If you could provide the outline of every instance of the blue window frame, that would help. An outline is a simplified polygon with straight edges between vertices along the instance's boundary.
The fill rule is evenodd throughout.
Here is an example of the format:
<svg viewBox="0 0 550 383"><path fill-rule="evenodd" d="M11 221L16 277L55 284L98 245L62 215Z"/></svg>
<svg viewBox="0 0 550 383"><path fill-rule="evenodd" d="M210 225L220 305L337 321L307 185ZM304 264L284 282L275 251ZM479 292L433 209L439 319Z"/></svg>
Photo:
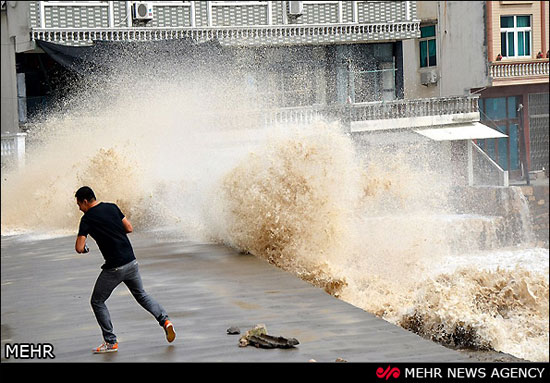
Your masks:
<svg viewBox="0 0 550 383"><path fill-rule="evenodd" d="M516 170L520 169L520 160L519 130L518 126L519 122L519 118L517 108L518 101L516 95L511 97L483 98L479 100L479 108L482 121L487 121L488 125L500 131L509 137L506 138L477 140L478 145L496 162L501 166L503 170Z"/></svg>
<svg viewBox="0 0 550 383"><path fill-rule="evenodd" d="M436 50L436 32L435 25L421 27L421 36L419 44L420 52L420 68L428 67L432 67L437 65Z"/></svg>

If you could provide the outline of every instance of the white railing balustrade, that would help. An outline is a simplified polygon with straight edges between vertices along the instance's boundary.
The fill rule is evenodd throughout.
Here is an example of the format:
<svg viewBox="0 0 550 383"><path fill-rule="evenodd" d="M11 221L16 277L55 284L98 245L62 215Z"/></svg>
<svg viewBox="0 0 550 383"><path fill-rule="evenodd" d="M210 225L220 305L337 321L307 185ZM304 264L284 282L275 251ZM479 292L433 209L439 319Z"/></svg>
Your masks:
<svg viewBox="0 0 550 383"><path fill-rule="evenodd" d="M394 22L370 24L342 24L276 25L191 27L134 27L112 28L33 28L31 34L32 40L41 40L51 42L61 42L68 41L76 43L91 43L95 40L114 41L149 41L153 40L190 38L199 41L212 39L229 40L254 40L268 38L327 36L340 37L357 34L364 35L365 38L373 38L385 34L408 33L419 34L420 21L403 21L401 22Z"/></svg>
<svg viewBox="0 0 550 383"><path fill-rule="evenodd" d="M24 166L25 162L25 145L26 133L17 133L11 134L7 133L1 135L1 153L2 165L10 163L15 163L18 167Z"/></svg>
<svg viewBox="0 0 550 383"><path fill-rule="evenodd" d="M454 115L461 114L465 116L478 113L478 95L464 96L438 98L414 99L346 104L337 104L296 107L278 108L263 110L252 110L234 111L239 115L257 115L265 126L288 123L293 124L310 123L318 118L330 121L339 121L345 123L375 120L386 120L416 117Z"/></svg>
<svg viewBox="0 0 550 383"><path fill-rule="evenodd" d="M504 61L491 63L490 72L492 79L500 79L520 77L545 76L549 76L549 59L539 60L519 61L508 62Z"/></svg>
<svg viewBox="0 0 550 383"><path fill-rule="evenodd" d="M387 119L433 116L474 113L478 113L478 100L479 96L465 96L433 98L406 100L380 101L375 102L355 103L350 105L351 112L350 117L352 121L378 120Z"/></svg>
<svg viewBox="0 0 550 383"><path fill-rule="evenodd" d="M294 108L285 108L277 109L263 113L263 121L266 126L289 123L292 124L309 124L319 117L325 117L325 112L323 107L296 107Z"/></svg>
<svg viewBox="0 0 550 383"><path fill-rule="evenodd" d="M357 121L382 120L392 120L416 117L463 115L467 117L473 113L478 113L478 95L471 96L402 100L348 104L319 105L287 108L279 108L259 110L234 110L231 115L220 115L214 112L209 116L216 124L241 126L244 121L250 121L254 127L262 124L266 127L282 124L308 124L319 118L329 121L339 121L346 125ZM17 160L19 165L24 165L25 143L26 133L2 135L2 163Z"/></svg>

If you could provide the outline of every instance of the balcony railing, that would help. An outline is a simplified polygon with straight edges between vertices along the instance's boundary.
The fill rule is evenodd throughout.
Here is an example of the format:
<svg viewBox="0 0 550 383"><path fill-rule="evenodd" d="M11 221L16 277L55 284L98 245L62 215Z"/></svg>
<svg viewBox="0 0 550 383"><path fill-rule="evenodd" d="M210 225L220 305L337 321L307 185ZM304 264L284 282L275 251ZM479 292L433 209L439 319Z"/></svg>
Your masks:
<svg viewBox="0 0 550 383"><path fill-rule="evenodd" d="M1 151L2 167L7 166L14 164L17 166L23 166L25 162L25 141L26 133L16 133L12 134L6 133L8 134L2 134L1 139Z"/></svg>
<svg viewBox="0 0 550 383"><path fill-rule="evenodd" d="M245 127L256 128L260 126L269 127L279 124L309 124L318 118L330 121L339 121L345 130L357 123L372 123L392 130L400 119L408 119L406 127L411 129L415 126L410 120L416 117L428 119L445 117L450 117L448 121L438 121L439 125L447 123L455 123L457 118L468 120L479 120L477 96L460 96L458 97L435 98L349 104L341 104L321 105L287 108L279 108L255 110L233 110L228 113L221 114L214 111L203 116L209 122L221 127L239 129ZM24 164L25 146L25 133L2 135L2 164L14 161L20 166Z"/></svg>
<svg viewBox="0 0 550 383"><path fill-rule="evenodd" d="M512 61L503 61L491 63L490 74L493 80L514 79L541 77L542 78L549 75L549 59L536 59L538 60ZM548 81L548 76L545 80Z"/></svg>
<svg viewBox="0 0 550 383"><path fill-rule="evenodd" d="M457 114L478 113L478 96L459 96L457 97L447 97L406 100L398 100L386 102L381 101L377 102L372 102L351 104L351 120L356 121L375 120L405 118L416 117L435 116Z"/></svg>
<svg viewBox="0 0 550 383"><path fill-rule="evenodd" d="M316 118L322 118L328 120L337 120L344 123L358 123L362 121L394 120L407 118L453 116L462 115L469 119L479 120L478 100L477 96L465 96L404 100L400 100L346 104L338 104L274 109L252 112L238 111L239 115L254 113L259 113L265 125L270 125L279 123L308 124Z"/></svg>
<svg viewBox="0 0 550 383"><path fill-rule="evenodd" d="M31 34L32 40L41 40L53 42L80 43L91 43L95 40L114 41L146 41L170 39L190 38L199 41L218 39L222 42L230 43L257 43L266 40L274 41L290 38L297 42L320 36L339 39L353 36L368 40L375 40L394 39L400 36L416 37L419 33L420 21L356 24L278 25L195 27L134 27L112 28L33 28Z"/></svg>

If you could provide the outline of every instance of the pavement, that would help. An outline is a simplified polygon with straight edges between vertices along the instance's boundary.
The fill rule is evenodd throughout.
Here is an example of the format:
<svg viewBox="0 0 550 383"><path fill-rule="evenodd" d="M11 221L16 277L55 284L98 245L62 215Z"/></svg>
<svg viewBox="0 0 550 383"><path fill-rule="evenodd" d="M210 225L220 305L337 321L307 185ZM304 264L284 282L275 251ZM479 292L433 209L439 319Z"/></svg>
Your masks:
<svg viewBox="0 0 550 383"><path fill-rule="evenodd" d="M123 284L117 287L107 302L119 343L119 352L107 354L93 354L91 350L102 342L100 331L88 301L103 260L94 241L89 240L90 254L77 254L74 250L75 236L41 239L22 235L1 237L1 322L2 362L276 362L334 362L338 357L351 362L472 362L467 356L427 340L338 299L255 256L242 254L220 245L187 241L169 234L158 233L134 233L130 235L138 261L145 289L164 306L176 328L178 338L171 344L166 342L163 330L149 313L139 306ZM257 324L265 324L270 335L298 339L299 345L290 349L263 349L237 346L240 335L228 335L226 330L232 326L240 327L242 334ZM54 359L6 359L5 346L17 343L47 343L53 346Z"/></svg>
<svg viewBox="0 0 550 383"><path fill-rule="evenodd" d="M547 177L541 176L531 179L530 178L529 184L530 182L530 186L548 186L549 184L550 179ZM510 179L509 181L509 185L512 186L527 186L527 183L525 179Z"/></svg>

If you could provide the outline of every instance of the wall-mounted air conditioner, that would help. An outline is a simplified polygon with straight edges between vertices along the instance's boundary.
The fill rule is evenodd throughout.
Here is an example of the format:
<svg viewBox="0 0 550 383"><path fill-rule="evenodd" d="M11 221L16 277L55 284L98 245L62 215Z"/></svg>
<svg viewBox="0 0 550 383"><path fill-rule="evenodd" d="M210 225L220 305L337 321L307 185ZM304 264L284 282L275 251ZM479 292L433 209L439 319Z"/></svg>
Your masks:
<svg viewBox="0 0 550 383"><path fill-rule="evenodd" d="M133 20L138 21L148 21L153 19L153 6L152 2L132 2L132 16Z"/></svg>
<svg viewBox="0 0 550 383"><path fill-rule="evenodd" d="M438 80L439 80L439 76L436 70L434 68L433 70L423 71L420 76L421 84L427 86L435 84L437 84Z"/></svg>
<svg viewBox="0 0 550 383"><path fill-rule="evenodd" d="M289 15L298 16L302 15L303 13L303 2L301 1L289 1Z"/></svg>

